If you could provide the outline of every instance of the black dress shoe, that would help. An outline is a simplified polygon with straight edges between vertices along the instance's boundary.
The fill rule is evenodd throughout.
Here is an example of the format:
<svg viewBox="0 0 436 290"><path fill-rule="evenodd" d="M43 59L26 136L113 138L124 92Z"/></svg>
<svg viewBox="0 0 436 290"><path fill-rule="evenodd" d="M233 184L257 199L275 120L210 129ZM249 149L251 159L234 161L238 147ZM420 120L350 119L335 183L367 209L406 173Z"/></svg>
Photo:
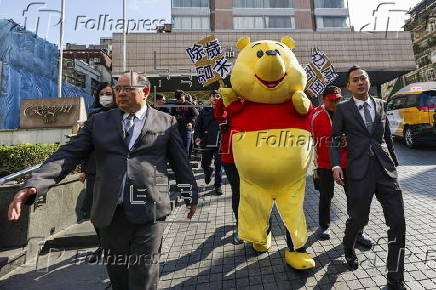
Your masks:
<svg viewBox="0 0 436 290"><path fill-rule="evenodd" d="M211 181L211 173L209 173L207 174L206 172L204 180L206 185L208 185Z"/></svg>
<svg viewBox="0 0 436 290"><path fill-rule="evenodd" d="M387 285L386 289L389 290L406 290L407 288L405 286L403 281L396 281L394 282L388 282Z"/></svg>
<svg viewBox="0 0 436 290"><path fill-rule="evenodd" d="M344 248L344 250L346 262L352 270L354 270L358 269L359 263L358 264L358 259L355 253L354 249L352 249Z"/></svg>
<svg viewBox="0 0 436 290"><path fill-rule="evenodd" d="M97 262L101 257L103 250L101 247L99 247L92 253L88 255L87 254L86 260L88 264L93 264Z"/></svg>
<svg viewBox="0 0 436 290"><path fill-rule="evenodd" d="M215 188L215 195L220 196L224 193L223 192L221 188Z"/></svg>
<svg viewBox="0 0 436 290"><path fill-rule="evenodd" d="M362 246L369 248L371 248L373 244L371 240L365 235L363 233L359 233L356 239L356 243L360 244Z"/></svg>
<svg viewBox="0 0 436 290"><path fill-rule="evenodd" d="M330 238L330 229L328 228L319 227L317 231L318 237L322 240L329 240Z"/></svg>

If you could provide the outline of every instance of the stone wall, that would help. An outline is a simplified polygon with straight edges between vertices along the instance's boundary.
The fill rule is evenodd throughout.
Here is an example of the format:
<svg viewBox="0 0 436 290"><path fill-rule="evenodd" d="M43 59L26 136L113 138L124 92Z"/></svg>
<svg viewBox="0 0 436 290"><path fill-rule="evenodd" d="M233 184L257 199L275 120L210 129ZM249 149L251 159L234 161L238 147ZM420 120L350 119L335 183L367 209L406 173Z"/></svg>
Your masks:
<svg viewBox="0 0 436 290"><path fill-rule="evenodd" d="M0 186L0 222L1 233L0 242L0 250L10 248L27 247L26 259L31 260L36 257L40 247L39 243L44 241L52 235L72 225L77 223L79 208L81 204L85 193L84 186L78 179L78 174L68 175L62 182L57 185L52 187L45 196L32 206L23 206L22 215L19 221L12 222L7 219L8 206L17 190L19 185L12 185Z"/></svg>

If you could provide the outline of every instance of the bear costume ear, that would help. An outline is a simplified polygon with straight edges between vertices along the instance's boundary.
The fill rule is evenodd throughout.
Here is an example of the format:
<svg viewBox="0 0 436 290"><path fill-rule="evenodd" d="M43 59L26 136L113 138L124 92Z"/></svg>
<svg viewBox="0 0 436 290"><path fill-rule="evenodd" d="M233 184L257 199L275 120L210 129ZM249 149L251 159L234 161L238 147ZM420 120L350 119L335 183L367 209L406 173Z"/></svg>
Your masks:
<svg viewBox="0 0 436 290"><path fill-rule="evenodd" d="M288 36L283 36L285 37L282 37L280 42L284 44L290 48L291 49L293 49L295 46L295 42L292 38Z"/></svg>
<svg viewBox="0 0 436 290"><path fill-rule="evenodd" d="M238 41L236 46L237 46L238 49L241 50L245 47L250 43L250 38L248 37L241 37Z"/></svg>

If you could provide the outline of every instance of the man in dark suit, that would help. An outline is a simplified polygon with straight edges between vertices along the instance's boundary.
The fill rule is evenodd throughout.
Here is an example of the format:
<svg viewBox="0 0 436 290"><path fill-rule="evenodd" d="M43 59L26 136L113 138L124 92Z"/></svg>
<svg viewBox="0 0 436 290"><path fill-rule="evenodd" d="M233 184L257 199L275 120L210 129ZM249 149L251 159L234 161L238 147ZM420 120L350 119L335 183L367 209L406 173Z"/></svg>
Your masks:
<svg viewBox="0 0 436 290"><path fill-rule="evenodd" d="M168 192L167 160L175 172L177 183L191 188L185 188L184 192L190 192L190 196L186 196L187 205L189 209L188 218L192 218L196 210L198 189L184 149L175 118L167 114L156 110L145 104L150 91L150 84L145 77L135 73L122 75L114 89L118 108L95 115L87 121L76 137L47 159L41 167L32 174L15 196L9 207L9 220L16 220L20 217L21 205L33 203L37 197L46 193L50 187L61 180L82 161L88 158L91 152L95 151L96 167L96 177L94 191L94 200L91 212L91 221L99 229L102 246L106 251L107 269L112 285L112 289L157 289L159 266L158 264L164 226L162 222L171 210Z"/></svg>
<svg viewBox="0 0 436 290"><path fill-rule="evenodd" d="M214 119L214 107L217 100L221 98L219 91L210 91L209 100L212 106L210 107L204 107L199 114L195 126L195 144L203 149L202 152L201 166L203 169L205 176L204 180L206 184L210 184L213 170L211 166L212 159L214 159L215 171L215 194L219 196L223 194L221 187L222 179L222 173L221 158L219 150L220 139L218 122Z"/></svg>
<svg viewBox="0 0 436 290"><path fill-rule="evenodd" d="M343 185L344 177L340 164L340 143L342 134L346 135L348 144L347 159L347 181L349 189L349 198L350 210L343 241L346 261L352 269L358 269L358 260L354 250L355 241L358 234L368 222L371 203L374 193L382 206L388 228L387 289L404 289L404 258L405 236L405 223L402 193L398 184L396 168L398 165L388 121L385 111L385 105L382 100L373 98L369 95L370 81L367 73L358 66L354 66L348 71L347 80L347 87L354 97L337 105L333 121L331 156L332 169L334 178L338 184Z"/></svg>

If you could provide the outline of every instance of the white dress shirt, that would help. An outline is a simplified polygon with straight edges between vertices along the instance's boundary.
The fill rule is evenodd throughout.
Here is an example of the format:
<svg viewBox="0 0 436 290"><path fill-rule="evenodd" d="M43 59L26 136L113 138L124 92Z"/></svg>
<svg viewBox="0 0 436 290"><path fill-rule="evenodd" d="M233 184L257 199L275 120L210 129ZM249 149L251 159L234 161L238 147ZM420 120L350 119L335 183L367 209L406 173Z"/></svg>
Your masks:
<svg viewBox="0 0 436 290"><path fill-rule="evenodd" d="M360 116L361 114L362 119L364 122L365 124L364 108L364 104L366 103L368 104L368 108L371 116L372 121L374 122L375 118L375 105L371 98L369 96L365 102L354 97L353 98L353 99L358 109Z"/></svg>
<svg viewBox="0 0 436 290"><path fill-rule="evenodd" d="M129 151L135 143L142 130L143 126L145 122L145 118L147 109L147 106L145 105L138 111L133 114L135 114L134 123L134 127L132 137L130 140L129 147ZM123 129L125 130L126 119L127 119L130 114L128 113L124 113L123 116L122 121Z"/></svg>
<svg viewBox="0 0 436 290"><path fill-rule="evenodd" d="M142 130L146 117L145 119L147 108L146 104L139 111L135 112L134 125L132 136L128 145L129 150L131 150ZM123 180L121 185L119 198L118 200L118 204L122 204L123 202L123 197L124 189L127 177L127 172L123 175ZM130 113L124 113L122 119L122 124L124 132L125 130L125 125L127 121L126 119L129 117Z"/></svg>

